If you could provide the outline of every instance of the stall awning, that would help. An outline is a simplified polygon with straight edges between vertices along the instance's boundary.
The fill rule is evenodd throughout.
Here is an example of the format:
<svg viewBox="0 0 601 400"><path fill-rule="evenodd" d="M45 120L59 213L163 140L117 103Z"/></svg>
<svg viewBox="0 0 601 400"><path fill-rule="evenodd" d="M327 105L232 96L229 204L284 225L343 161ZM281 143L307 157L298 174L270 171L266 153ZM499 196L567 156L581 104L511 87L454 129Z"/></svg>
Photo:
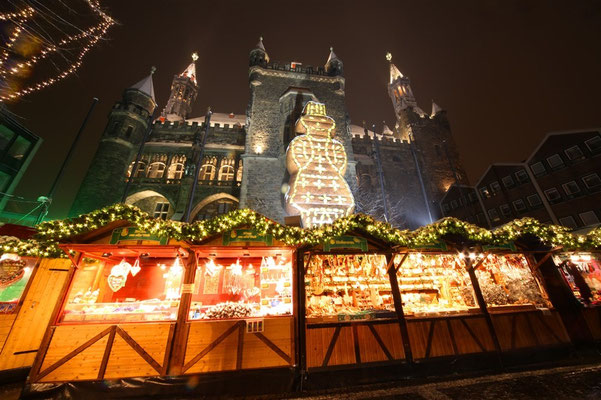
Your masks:
<svg viewBox="0 0 601 400"><path fill-rule="evenodd" d="M85 257L89 257L102 260L117 262L124 258L142 257L165 258L173 258L179 256L184 258L188 258L188 251L180 246L172 245L163 245L159 246L153 245L118 245L96 244L63 244L59 246L68 254L72 250L80 253Z"/></svg>

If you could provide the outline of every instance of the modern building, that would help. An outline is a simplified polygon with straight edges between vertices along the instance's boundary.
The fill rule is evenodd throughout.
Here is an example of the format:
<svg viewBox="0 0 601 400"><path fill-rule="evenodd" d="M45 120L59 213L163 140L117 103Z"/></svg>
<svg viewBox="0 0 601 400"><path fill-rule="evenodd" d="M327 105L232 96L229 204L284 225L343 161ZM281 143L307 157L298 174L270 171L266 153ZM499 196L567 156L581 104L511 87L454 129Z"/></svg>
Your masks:
<svg viewBox="0 0 601 400"><path fill-rule="evenodd" d="M9 222L18 220L35 206L30 202L26 204L14 200L13 194L22 177L43 140L23 126L4 105L0 103L0 222Z"/></svg>
<svg viewBox="0 0 601 400"><path fill-rule="evenodd" d="M195 55L192 63L180 74L174 76L169 99L160 116L152 115L157 107L151 75L124 91L122 100L115 104L97 150L71 210L73 216L121 201L138 206L156 217L194 220L203 219L241 207L247 207L282 223L287 215L285 201L290 175L286 168L286 152L289 144L297 135L297 123L307 103L313 101L325 105L327 116L334 120L332 138L343 145L346 155L344 178L354 196L357 211L388 219L393 225L414 228L440 218L439 201L452 183L468 184L453 141L445 111L433 103L430 115L418 107L408 78L391 62L388 90L397 116L393 131L384 124L381 133L351 123L345 104L345 81L342 62L332 50L324 66L315 67L297 62L272 63L261 39L249 56L249 103L245 114L212 113L208 135L204 138L206 116L194 117L189 114L198 91ZM142 151L137 168L133 167L140 147ZM128 177L135 171L128 187ZM193 184L196 174L198 178L195 189ZM195 173L196 164L200 166L199 173Z"/></svg>
<svg viewBox="0 0 601 400"><path fill-rule="evenodd" d="M588 130L549 133L542 141L525 162L510 164L494 164L489 167L474 187L463 188L467 193L478 197L478 201L466 201L466 194L461 192L454 186L447 191L441 203L442 215L460 218L485 227L495 227L524 216L533 217L543 222L563 225L575 229L598 225L601 219L601 129Z"/></svg>

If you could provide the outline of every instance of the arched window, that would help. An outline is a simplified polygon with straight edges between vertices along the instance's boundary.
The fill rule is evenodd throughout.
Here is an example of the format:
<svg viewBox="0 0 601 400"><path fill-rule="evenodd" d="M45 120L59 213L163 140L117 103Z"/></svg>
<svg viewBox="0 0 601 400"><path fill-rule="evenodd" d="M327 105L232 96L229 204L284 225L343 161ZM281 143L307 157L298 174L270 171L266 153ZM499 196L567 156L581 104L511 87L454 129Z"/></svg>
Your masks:
<svg viewBox="0 0 601 400"><path fill-rule="evenodd" d="M204 164L201 168L199 175L199 180L202 181L209 181L214 179L215 177L215 169L214 165L208 164Z"/></svg>
<svg viewBox="0 0 601 400"><path fill-rule="evenodd" d="M234 178L235 171L233 166L229 165L224 165L220 168L219 173L219 181L232 181Z"/></svg>
<svg viewBox="0 0 601 400"><path fill-rule="evenodd" d="M236 177L236 181L240 182L242 181L243 167L242 161L240 161L237 172Z"/></svg>
<svg viewBox="0 0 601 400"><path fill-rule="evenodd" d="M146 167L146 163L142 161L140 161L139 160L137 169L134 178L139 178L137 177L143 176ZM126 175L129 178L131 175L135 162L132 162L128 168Z"/></svg>
<svg viewBox="0 0 601 400"><path fill-rule="evenodd" d="M162 178L164 174L166 167L165 163L161 162L154 162L149 165L147 173L147 177L155 179Z"/></svg>
<svg viewBox="0 0 601 400"><path fill-rule="evenodd" d="M194 220L201 220L210 219L218 215L224 214L229 212L237 208L238 204L237 202L231 199L223 199L223 198L212 202L203 207L195 216Z"/></svg>
<svg viewBox="0 0 601 400"><path fill-rule="evenodd" d="M184 170L184 164L182 163L172 163L169 167L167 177L169 179L176 179L178 180L182 178Z"/></svg>

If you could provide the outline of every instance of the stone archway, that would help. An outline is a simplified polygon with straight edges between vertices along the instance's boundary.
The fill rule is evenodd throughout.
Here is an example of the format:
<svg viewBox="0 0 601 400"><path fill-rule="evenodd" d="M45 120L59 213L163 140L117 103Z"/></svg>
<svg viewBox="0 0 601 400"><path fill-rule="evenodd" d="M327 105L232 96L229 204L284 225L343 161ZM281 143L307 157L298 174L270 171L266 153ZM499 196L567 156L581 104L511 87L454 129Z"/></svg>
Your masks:
<svg viewBox="0 0 601 400"><path fill-rule="evenodd" d="M196 205L192 211L190 221L197 220L199 216L204 215L201 211L205 210L206 212L208 207L215 206L228 203L234 206L233 208L225 210L226 213L234 209L237 209L239 204L239 199L229 194L225 193L218 193L213 195L212 195L205 198ZM218 212L212 212L206 214L211 214L218 215L222 213Z"/></svg>
<svg viewBox="0 0 601 400"><path fill-rule="evenodd" d="M126 198L125 203L135 206L146 212L151 216L163 219L170 219L175 211L172 202L163 195L155 191L149 190L144 190L139 192L138 192L131 195Z"/></svg>

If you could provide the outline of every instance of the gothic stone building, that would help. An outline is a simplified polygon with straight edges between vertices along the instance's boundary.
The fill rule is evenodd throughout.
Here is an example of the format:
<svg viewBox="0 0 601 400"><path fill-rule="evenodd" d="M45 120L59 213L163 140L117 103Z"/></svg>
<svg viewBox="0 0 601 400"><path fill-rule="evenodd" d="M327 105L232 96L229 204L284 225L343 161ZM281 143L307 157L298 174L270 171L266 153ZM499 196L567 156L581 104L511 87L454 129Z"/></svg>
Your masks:
<svg viewBox="0 0 601 400"><path fill-rule="evenodd" d="M345 105L345 81L342 62L332 51L324 67L313 67L300 64L271 62L261 39L250 53L249 74L250 97L246 115L213 113L210 117L208 134L205 138L205 116L193 119L189 115L198 90L195 63L191 63L183 73L174 77L168 102L159 118L152 117L156 104L151 75L124 91L122 98L113 108L95 155L71 209L72 216L87 212L121 201L138 206L156 217L190 221L203 219L235 209L247 207L282 223L286 217L284 195L289 178L285 164L287 146L296 135L295 126L306 103L311 100L326 104L327 113L336 123L334 137L344 145L348 159L345 177L355 197L356 211L368 213L402 227L413 228L438 219L440 215L439 201L450 184L467 184L451 134L445 111L433 103L432 113L428 115L418 107L408 79L391 63L388 90L394 107L397 120L393 131L384 125L381 132L351 124ZM143 149L138 164L134 166L139 150ZM197 164L201 169L195 174Z"/></svg>

